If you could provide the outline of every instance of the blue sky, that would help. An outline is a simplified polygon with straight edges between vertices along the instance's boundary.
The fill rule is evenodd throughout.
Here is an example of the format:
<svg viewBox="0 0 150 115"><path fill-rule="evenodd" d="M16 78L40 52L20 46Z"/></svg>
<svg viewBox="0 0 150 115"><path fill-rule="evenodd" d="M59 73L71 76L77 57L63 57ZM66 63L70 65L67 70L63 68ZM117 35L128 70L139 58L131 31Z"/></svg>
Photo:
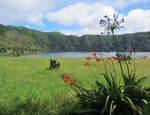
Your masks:
<svg viewBox="0 0 150 115"><path fill-rule="evenodd" d="M116 32L119 34L126 33L130 33L144 31L150 31L150 0L0 0L0 23L6 25L22 26L47 32L56 31L58 31L68 35L73 34L77 35L92 34L100 34L103 30L103 28L99 27L99 20L106 14L110 16L111 16L115 13L119 14L121 19L123 17L125 18L125 22L124 24L125 28L119 31Z"/></svg>

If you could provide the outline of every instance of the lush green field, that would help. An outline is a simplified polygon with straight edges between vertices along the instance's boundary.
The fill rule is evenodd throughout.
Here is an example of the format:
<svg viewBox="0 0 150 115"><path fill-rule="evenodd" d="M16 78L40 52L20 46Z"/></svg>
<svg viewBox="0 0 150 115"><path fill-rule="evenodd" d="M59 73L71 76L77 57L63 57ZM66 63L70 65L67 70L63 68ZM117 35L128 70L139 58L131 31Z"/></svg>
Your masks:
<svg viewBox="0 0 150 115"><path fill-rule="evenodd" d="M64 83L61 77L62 73L62 72L66 72L70 73L71 77L72 77L78 80L78 82L82 83L86 86L91 88L94 84L94 82L97 78L103 82L103 77L98 74L102 73L104 69L103 68L101 63L98 70L97 67L93 66L87 67L84 66L85 59L79 58L57 58L56 60L60 62L61 64L60 68L55 70L46 70L49 66L49 59L47 58L34 58L12 57L1 57L0 60L0 114L28 114L34 114L38 115L51 114L63 114L62 112L68 111L72 108L75 103L72 103L72 101L75 101L72 95L74 94L74 93L69 86ZM137 69L137 74L141 76L142 75L150 75L150 59L147 59L142 62L141 66ZM144 86L148 86L150 81L150 79L149 79L142 85ZM136 61L141 62L141 59Z"/></svg>

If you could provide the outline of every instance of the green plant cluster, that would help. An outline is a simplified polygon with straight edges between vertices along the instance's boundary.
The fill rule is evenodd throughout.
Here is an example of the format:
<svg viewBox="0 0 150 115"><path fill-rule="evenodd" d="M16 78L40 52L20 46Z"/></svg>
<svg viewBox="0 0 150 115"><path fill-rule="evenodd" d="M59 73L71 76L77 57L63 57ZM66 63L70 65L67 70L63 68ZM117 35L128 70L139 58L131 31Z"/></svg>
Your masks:
<svg viewBox="0 0 150 115"><path fill-rule="evenodd" d="M138 76L136 74L136 69L135 58L134 58L129 55L119 54L118 52L118 62L120 69L121 74L117 74L116 71L115 62L111 60L108 63L108 60L103 60L103 64L105 69L105 73L102 74L105 80L105 83L99 82L101 81L96 81L96 87L92 89L89 89L85 88L81 85L77 84L72 87L73 89L76 93L77 98L79 99L79 103L80 107L75 112L76 114L89 115L149 115L148 107L149 109L150 107L150 92L149 88L146 88L142 87L142 82L147 78L145 77L141 77L137 80ZM129 59L130 56L130 61Z"/></svg>

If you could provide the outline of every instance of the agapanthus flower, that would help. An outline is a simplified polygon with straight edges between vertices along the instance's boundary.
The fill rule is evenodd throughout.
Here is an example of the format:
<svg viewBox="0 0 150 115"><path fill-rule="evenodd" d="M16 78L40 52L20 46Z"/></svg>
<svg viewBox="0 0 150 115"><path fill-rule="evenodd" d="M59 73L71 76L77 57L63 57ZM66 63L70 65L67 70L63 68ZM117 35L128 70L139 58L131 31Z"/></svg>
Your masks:
<svg viewBox="0 0 150 115"><path fill-rule="evenodd" d="M123 18L119 20L118 17L119 19L119 15L114 14L113 17L113 18L112 20L109 16L105 15L103 19L101 19L99 23L100 23L100 26L103 26L105 30L106 33L107 31L107 35L108 34L112 33L114 36L114 31L117 29L119 29L123 27L121 24L126 21L123 19Z"/></svg>

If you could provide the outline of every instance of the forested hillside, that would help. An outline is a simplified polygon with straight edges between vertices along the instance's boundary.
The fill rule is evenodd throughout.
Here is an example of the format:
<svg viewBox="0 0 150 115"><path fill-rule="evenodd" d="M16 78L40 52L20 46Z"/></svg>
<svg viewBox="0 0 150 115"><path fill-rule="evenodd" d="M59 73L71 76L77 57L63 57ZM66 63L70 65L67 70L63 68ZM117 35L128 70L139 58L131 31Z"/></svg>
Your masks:
<svg viewBox="0 0 150 115"><path fill-rule="evenodd" d="M10 52L15 55L18 55L31 52L30 53L38 51L90 51L94 48L98 51L113 51L117 48L119 50L123 51L127 51L133 49L137 49L141 51L150 51L150 32L143 32L131 34L117 35L116 34L115 39L111 39L112 36L102 35L86 35L79 37L80 36L68 35L64 35L58 32L41 32L36 30L32 30L21 26L20 27L8 26L0 25L0 52L3 53L8 53Z"/></svg>

